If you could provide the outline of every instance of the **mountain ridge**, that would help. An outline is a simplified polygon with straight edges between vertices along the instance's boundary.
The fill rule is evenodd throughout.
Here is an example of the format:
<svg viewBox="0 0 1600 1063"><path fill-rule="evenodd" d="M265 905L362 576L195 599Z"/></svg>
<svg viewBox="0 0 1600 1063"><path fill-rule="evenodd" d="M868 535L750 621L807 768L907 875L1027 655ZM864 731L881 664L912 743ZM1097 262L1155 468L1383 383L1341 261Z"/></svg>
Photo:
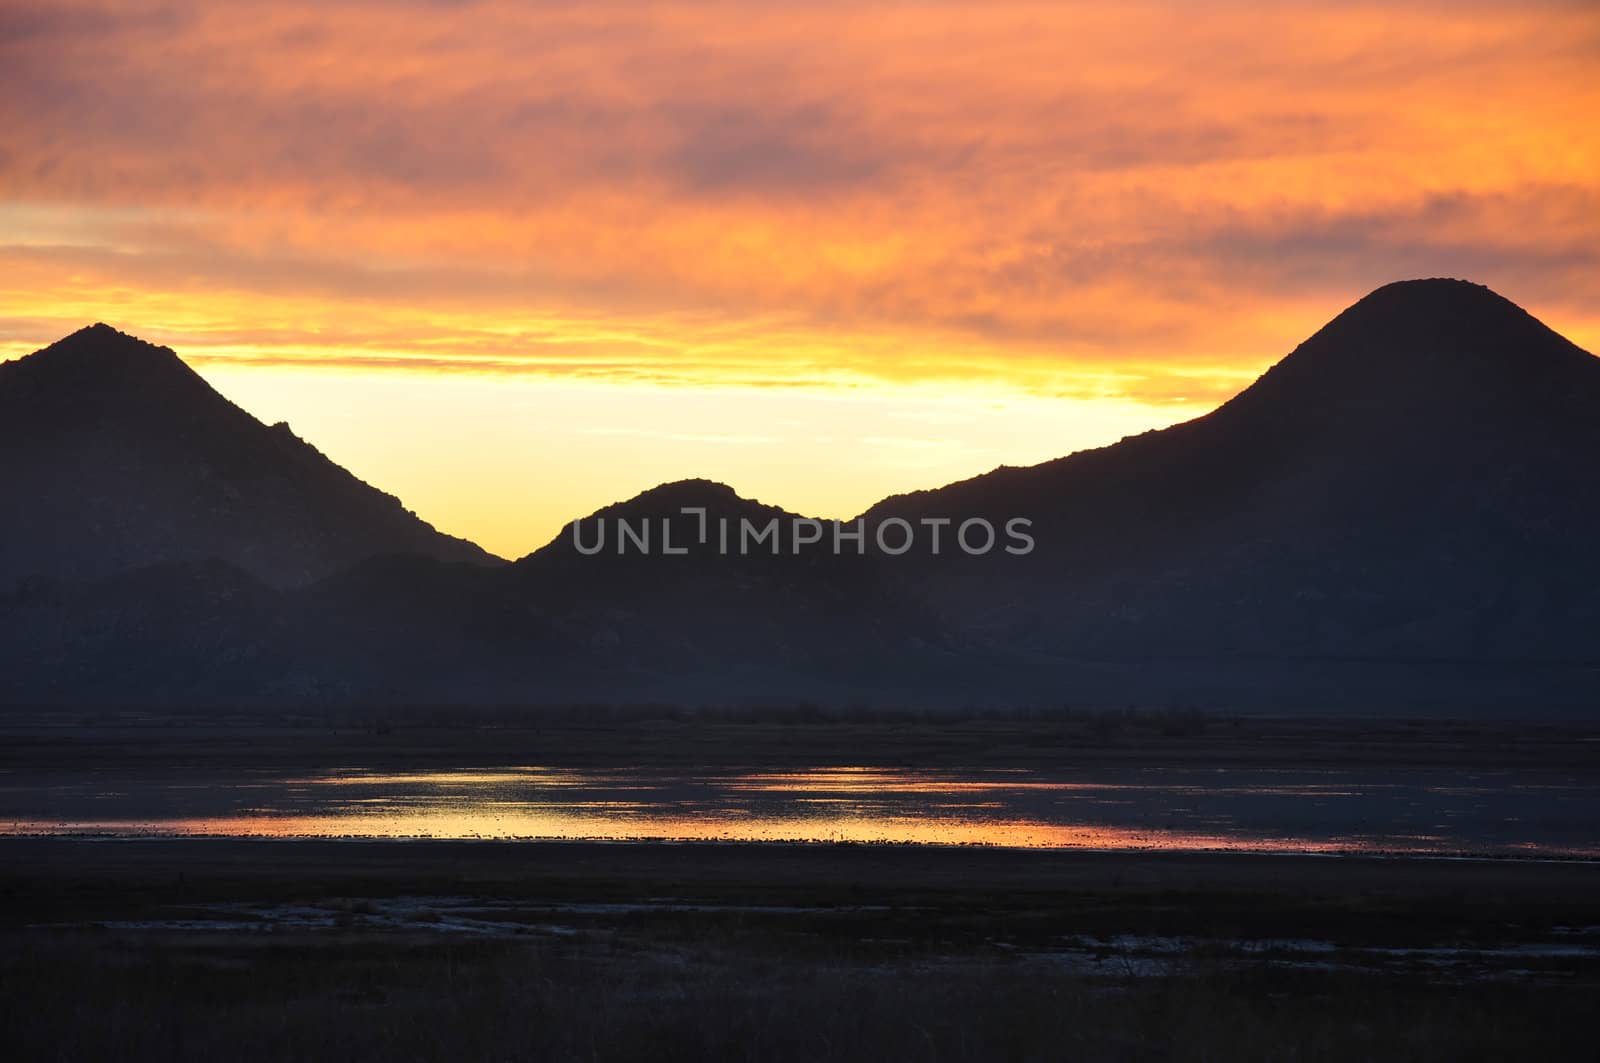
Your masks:
<svg viewBox="0 0 1600 1063"><path fill-rule="evenodd" d="M372 553L415 551L491 565L500 561L465 540L443 535L403 506L400 500L361 481L294 434L285 423L268 427L218 393L173 352L97 323L29 355L0 364L0 494L26 502L25 517L0 538L0 585L22 577L91 578L144 564L213 557L229 560L273 583L307 583Z"/></svg>
<svg viewBox="0 0 1600 1063"><path fill-rule="evenodd" d="M1593 473L1600 442L1600 362L1500 296L1467 282L1433 280L1388 284L1351 305L1233 399L1203 417L1030 467L1007 467L929 491L890 496L867 510L869 548L835 557L828 546L736 552L694 535L684 506L704 508L708 520L806 520L707 480L672 481L595 511L510 566L484 568L424 557L364 557L302 587L258 587L228 567L187 566L107 583L0 595L0 626L15 634L3 664L24 696L53 702L131 694L154 700L350 703L750 702L793 698L842 704L1175 706L1257 710L1592 713L1600 701L1600 491ZM873 531L890 519L1029 519L1038 547L1027 554L888 553L870 546ZM584 551L572 534L619 520L654 529L671 520L673 554L617 543Z"/></svg>
<svg viewBox="0 0 1600 1063"><path fill-rule="evenodd" d="M1001 470L933 491L886 501L868 517L914 519L937 510L997 516L1020 511L1035 518L1042 556L1025 577L999 564L944 565L914 576L949 618L998 599L1000 637L1066 652L1127 656L1153 652L1335 656L1419 655L1436 658L1529 655L1545 641L1574 657L1597 619L1593 595L1573 599L1560 584L1599 578L1587 542L1600 528L1592 461L1600 450L1600 362L1500 297L1465 282L1429 281L1386 286L1349 308L1233 399L1201 418L1028 468ZM1374 368L1399 365L1399 371L1371 387ZM1051 601L1051 588L1071 586L1071 602Z"/></svg>
<svg viewBox="0 0 1600 1063"><path fill-rule="evenodd" d="M1329 366L1327 355L1348 352L1325 350L1346 337L1347 330L1381 328L1382 319L1400 310L1411 315L1421 308L1484 311L1510 316L1530 335L1546 338L1559 353L1559 367L1586 373L1595 381L1585 393L1585 401L1600 401L1600 359L1555 332L1521 307L1481 284L1453 278L1428 278L1390 282L1351 305L1244 388L1215 409L1190 420L1128 436L1111 443L1074 452L1030 466L1003 466L941 487L894 494L884 498L862 513L865 518L898 502L934 495L952 488L979 483L991 477L1008 478L1033 469L1056 467L1129 444L1142 445L1168 434L1195 430L1193 426L1214 424L1253 406L1284 401L1283 390L1312 390L1330 376L1341 378L1352 369L1348 364ZM1373 403L1387 397L1381 389L1368 389L1362 397ZM1498 364L1504 368L1518 364L1511 358L1501 358ZM1373 365L1357 363L1362 372L1370 374Z"/></svg>

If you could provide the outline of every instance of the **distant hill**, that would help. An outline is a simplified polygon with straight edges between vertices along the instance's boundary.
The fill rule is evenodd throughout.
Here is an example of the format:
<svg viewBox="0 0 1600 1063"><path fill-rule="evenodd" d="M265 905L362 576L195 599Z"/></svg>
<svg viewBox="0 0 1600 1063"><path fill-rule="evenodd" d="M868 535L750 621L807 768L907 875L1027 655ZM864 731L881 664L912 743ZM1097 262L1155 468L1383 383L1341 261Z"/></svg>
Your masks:
<svg viewBox="0 0 1600 1063"><path fill-rule="evenodd" d="M1030 468L1006 468L944 488L885 499L865 515L868 549L836 554L824 544L795 543L797 517L701 479L667 484L591 515L524 559L498 568L456 564L455 547L282 431L264 428L214 395L169 353L109 333L143 368L103 387L114 397L69 410L71 358L56 358L37 393L55 397L54 414L20 403L17 372L63 345L0 368L0 398L34 419L31 434L1 428L6 467L92 470L73 487L27 484L67 543L7 528L0 554L17 571L50 557L57 570L95 576L149 557L157 528L191 528L168 564L96 578L25 584L0 597L0 702L313 705L322 704L760 703L780 700L924 707L1011 705L1569 716L1600 712L1600 363L1492 291L1457 280L1387 285L1350 307L1229 403L1200 419ZM1028 519L1033 551L967 557L949 538L957 524ZM946 519L944 550L893 554L872 545L877 528ZM106 559L64 513L92 513L99 527L144 529L109 537ZM774 523L774 538L741 549L739 527ZM276 561L303 543L340 543L297 563ZM139 381L163 381L156 395L130 402ZM190 410L179 425L162 425L160 409ZM265 512L253 539L239 513ZM436 549L394 548L409 533ZM293 532L335 525L338 537Z"/></svg>
<svg viewBox="0 0 1600 1063"><path fill-rule="evenodd" d="M444 560L492 564L499 560L467 541L441 534L389 496L363 483L293 434L285 423L267 427L219 395L172 352L97 323L26 357L0 364L0 492L13 516L0 536L0 588L27 576L89 580L153 563L222 560L277 586L306 584L377 553L417 553Z"/></svg>
<svg viewBox="0 0 1600 1063"><path fill-rule="evenodd" d="M759 701L777 694L836 701L881 686L884 676L926 667L930 656L948 652L943 633L915 600L900 593L883 561L851 547L836 555L832 549L832 525L742 498L724 484L694 479L661 486L584 518L577 540L570 525L548 546L517 562L508 573L520 599L535 603L567 631L579 631L613 677L630 676L635 697L648 701L669 690L691 691L697 700ZM650 530L649 553L617 540L621 527ZM796 543L797 521L807 526L798 535L823 536L822 543ZM580 541L596 553L582 557L575 544ZM603 548L597 535L608 529Z"/></svg>
<svg viewBox="0 0 1600 1063"><path fill-rule="evenodd" d="M1094 658L1316 659L1596 662L1600 652L1600 362L1489 289L1458 280L1422 280L1386 285L1346 310L1234 399L1197 420L1031 468L1005 469L937 490L884 500L867 517L979 514L1033 517L1038 548L1029 558L953 559L906 574L949 624L1011 647Z"/></svg>

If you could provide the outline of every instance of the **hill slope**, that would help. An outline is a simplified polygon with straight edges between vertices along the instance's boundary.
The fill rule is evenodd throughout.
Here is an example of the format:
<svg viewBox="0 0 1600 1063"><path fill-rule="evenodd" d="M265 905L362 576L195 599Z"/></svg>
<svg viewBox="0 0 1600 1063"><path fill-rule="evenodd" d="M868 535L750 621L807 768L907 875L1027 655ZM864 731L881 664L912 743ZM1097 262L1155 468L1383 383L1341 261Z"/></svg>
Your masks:
<svg viewBox="0 0 1600 1063"><path fill-rule="evenodd" d="M0 537L0 588L28 575L87 580L149 564L220 559L277 585L305 584L370 555L415 552L451 561L494 563L498 560L467 541L443 535L405 509L397 499L366 485L293 434L285 423L267 427L219 395L173 353L101 325L90 326L28 357L0 364L0 494L16 517Z"/></svg>
<svg viewBox="0 0 1600 1063"><path fill-rule="evenodd" d="M1005 469L937 490L887 499L865 515L870 529L886 519L1031 519L1032 553L833 552L825 543L794 552L794 516L703 480L667 484L595 513L522 561L493 569L420 557L369 557L376 515L398 522L394 543L427 528L280 430L266 429L220 400L169 355L119 336L133 367L115 387L62 386L75 362L56 358L44 386L19 375L31 360L0 366L0 412L35 418L31 433L5 427L6 461L24 469L88 470L72 488L37 481L28 487L71 539L63 561L85 556L94 540L71 523L97 509L142 531L111 536L118 564L152 553L162 528L185 528L191 560L74 585L29 585L0 596L0 701L303 704L820 701L834 704L1188 706L1224 709L1592 715L1600 704L1600 363L1488 289L1456 281L1414 281L1383 287L1346 310L1241 394L1206 417L1027 469ZM724 549L684 508L733 525L779 523L773 547ZM8 530L1 555L13 566L52 546L35 532ZM248 572L298 575L366 557L306 587L267 587ZM619 548L618 523L652 535L652 549ZM97 379L123 372L96 353L85 372ZM245 534L254 525L272 531L266 555ZM198 411L168 425L162 409Z"/></svg>
<svg viewBox="0 0 1600 1063"><path fill-rule="evenodd" d="M1386 285L1349 308L1235 398L1204 418L1034 467L1001 470L938 490L884 500L867 517L987 514L1031 517L1038 546L1034 555L925 566L907 577L951 622L1012 646L1090 657L1325 658L1464 661L1594 661L1600 658L1600 487L1600 362L1488 289L1458 281L1428 280Z"/></svg>

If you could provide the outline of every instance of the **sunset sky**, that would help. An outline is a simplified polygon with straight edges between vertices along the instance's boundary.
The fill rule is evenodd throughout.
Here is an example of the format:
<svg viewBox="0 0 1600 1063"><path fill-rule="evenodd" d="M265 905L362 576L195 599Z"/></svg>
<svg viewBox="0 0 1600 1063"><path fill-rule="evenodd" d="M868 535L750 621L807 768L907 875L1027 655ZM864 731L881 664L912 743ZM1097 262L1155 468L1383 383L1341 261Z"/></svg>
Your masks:
<svg viewBox="0 0 1600 1063"><path fill-rule="evenodd" d="M1074 4L804 2L517 2L115 3L8 0L0 8L0 357L21 356L97 319L175 349L234 401L297 432L440 527L513 557L543 544L564 521L668 479L707 475L770 503L824 517L850 517L883 495L1051 457L1205 412L1375 285L1409 276L1461 276L1491 285L1588 349L1600 349L1600 11L1594 2Z"/></svg>

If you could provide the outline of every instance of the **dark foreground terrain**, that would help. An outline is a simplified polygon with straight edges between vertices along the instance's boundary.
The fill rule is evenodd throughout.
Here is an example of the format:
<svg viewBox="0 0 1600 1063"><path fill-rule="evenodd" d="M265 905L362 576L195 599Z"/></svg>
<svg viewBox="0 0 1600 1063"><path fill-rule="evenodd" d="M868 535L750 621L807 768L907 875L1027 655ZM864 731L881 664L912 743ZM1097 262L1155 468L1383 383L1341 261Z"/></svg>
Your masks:
<svg viewBox="0 0 1600 1063"><path fill-rule="evenodd" d="M940 1059L1592 1059L1600 991L1600 862L1425 859L836 845L0 837L0 1038L10 1059ZM1217 719L1186 714L932 720L796 717L778 721L664 712L608 720L587 712L534 724L485 718L453 726L422 716L287 721L12 716L0 755L0 783L31 786L38 773L110 779L131 764L177 767L482 764L488 755L543 763L852 764L1369 763L1379 767L1556 764L1588 778L1597 746L1585 728Z"/></svg>
<svg viewBox="0 0 1600 1063"><path fill-rule="evenodd" d="M1203 854L1117 854L831 846L11 839L0 843L5 918L0 935L0 1023L14 1058L383 1058L1106 1059L1593 1058L1593 1009L1600 996L1600 865L1505 861L1399 861Z"/></svg>

